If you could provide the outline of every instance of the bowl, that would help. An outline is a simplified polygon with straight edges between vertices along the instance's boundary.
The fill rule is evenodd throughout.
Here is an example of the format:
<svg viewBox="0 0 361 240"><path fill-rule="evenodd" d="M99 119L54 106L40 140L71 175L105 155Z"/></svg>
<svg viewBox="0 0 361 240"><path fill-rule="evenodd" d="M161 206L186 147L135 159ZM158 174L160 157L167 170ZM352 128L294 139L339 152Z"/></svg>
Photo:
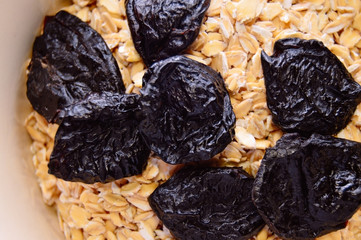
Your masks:
<svg viewBox="0 0 361 240"><path fill-rule="evenodd" d="M0 125L2 136L0 140L0 159L1 163L0 172L0 187L2 191L0 203L0 239L13 240L27 239L31 240L36 239L44 240L63 239L65 234L61 233L55 210L45 205L34 172L35 170L31 161L32 155L29 148L31 140L26 131L24 124L26 117L31 112L31 107L26 97L26 81L25 70L35 36L37 35L45 15L54 13L63 5L70 1L64 0L18 0L16 1L4 1L0 18L1 31L0 46L0 78L1 86L0 103L2 116L0 120ZM250 143L239 141L248 148L252 148L256 141ZM248 140L251 136L245 131L244 135ZM293 2L285 0L285 4ZM339 232L333 236L341 236ZM285 31L284 35L291 34ZM214 7L213 11L218 11ZM224 69L219 67L219 71ZM244 58L247 59L247 53Z"/></svg>
<svg viewBox="0 0 361 240"><path fill-rule="evenodd" d="M1 86L0 103L2 115L0 122L0 131L2 135L0 139L0 157L1 161L0 176L0 187L2 191L0 203L0 227L1 239L13 240L24 239L61 239L62 234L59 229L55 212L43 203L31 161L30 147L30 140L24 127L24 120L30 111L30 106L25 95L25 63L30 54L33 41L38 32L39 27L45 15L64 1L34 0L20 0L16 1L2 1L2 12L0 16L1 35L0 42L0 82Z"/></svg>

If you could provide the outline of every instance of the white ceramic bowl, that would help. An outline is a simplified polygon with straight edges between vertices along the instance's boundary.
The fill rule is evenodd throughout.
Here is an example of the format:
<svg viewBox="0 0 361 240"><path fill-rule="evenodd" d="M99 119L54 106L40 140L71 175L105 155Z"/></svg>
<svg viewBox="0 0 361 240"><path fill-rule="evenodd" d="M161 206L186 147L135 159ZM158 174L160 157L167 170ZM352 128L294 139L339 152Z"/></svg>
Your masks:
<svg viewBox="0 0 361 240"><path fill-rule="evenodd" d="M63 239L58 226L56 214L42 202L40 190L36 182L29 149L30 140L24 128L24 119L31 109L25 95L26 87L25 88L24 63L29 56L34 38L45 15L53 11L60 2L64 3L66 1L50 0L21 0L11 1L1 0L0 29L0 104L1 108L0 127L0 159L1 163L0 172L0 239L13 240L25 239L30 240L48 240Z"/></svg>

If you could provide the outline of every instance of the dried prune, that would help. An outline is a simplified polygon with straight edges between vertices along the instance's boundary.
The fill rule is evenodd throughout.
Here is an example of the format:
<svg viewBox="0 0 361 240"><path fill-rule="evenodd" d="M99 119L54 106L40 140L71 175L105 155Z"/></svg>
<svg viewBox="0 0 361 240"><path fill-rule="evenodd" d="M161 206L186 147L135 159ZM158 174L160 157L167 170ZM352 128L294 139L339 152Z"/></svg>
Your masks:
<svg viewBox="0 0 361 240"><path fill-rule="evenodd" d="M261 57L265 81L267 98L267 104L272 113L273 121L283 130L287 132L299 132L305 134L319 133L322 134L334 134L344 128L350 120L357 106L361 100L361 86L353 80L352 76L334 54L325 47L321 42L314 40L303 40L296 38L278 40L275 44L273 56L269 56L263 51Z"/></svg>
<svg viewBox="0 0 361 240"><path fill-rule="evenodd" d="M348 220L358 209L361 205L361 143L317 134L313 134L308 138L302 137L297 133L285 134L277 143L276 146L267 150L254 183L253 192L253 200L260 213L270 228L277 234L285 239L311 239L345 227Z"/></svg>
<svg viewBox="0 0 361 240"><path fill-rule="evenodd" d="M150 205L166 227L170 230L177 239L188 240L220 240L244 240L248 239L258 232L264 226L264 222L252 202L251 195L251 191L254 180L245 172L240 168L201 168L192 166L188 166L183 168L179 171L166 182L157 188L148 198Z"/></svg>
<svg viewBox="0 0 361 240"><path fill-rule="evenodd" d="M150 66L154 62L179 54L189 46L198 36L201 23L206 11L210 4L210 0L193 0L189 1L175 0L126 0L126 12L129 26L135 47L144 61L146 65Z"/></svg>
<svg viewBox="0 0 361 240"><path fill-rule="evenodd" d="M46 18L43 34L36 38L33 47L33 53L31 62L29 66L29 71L27 85L27 96L36 111L42 115L50 122L54 122L59 111L94 92L99 93L103 91L107 91L119 93L124 92L125 88L122 79L117 63L108 47L100 35L87 24L83 22L78 18L64 11L60 11L55 16Z"/></svg>
<svg viewBox="0 0 361 240"><path fill-rule="evenodd" d="M234 134L234 130L235 118L230 101L229 95L225 87L224 82L221 76L209 67L183 56L175 56L158 62L154 64L148 69L143 78L143 87L141 91L142 96L141 101L144 118L140 125L140 129L151 149L165 161L171 164L176 164L194 161L208 160L221 151L231 142Z"/></svg>
<svg viewBox="0 0 361 240"><path fill-rule="evenodd" d="M144 142L139 132L137 115L140 110L140 106L138 102L139 97L135 95L112 97L113 105L109 103L109 99L103 100L99 100L98 96L93 98L99 101L90 101L90 111L88 112L87 106L80 105L79 109L75 108L73 112L64 118L56 134L54 149L51 155L49 165L49 173L68 181L79 181L87 183L102 182L109 182L118 179L134 175L140 174L145 167L150 151ZM117 112L115 117L108 109L116 106ZM125 104L124 101L132 104Z"/></svg>
<svg viewBox="0 0 361 240"><path fill-rule="evenodd" d="M84 99L79 101L74 104L68 106L61 110L57 116L62 119L71 117L71 119L80 120L85 120L89 119L91 120L110 121L124 118L124 114L133 114L138 120L141 115L140 105L139 101L140 95L136 94L124 94L109 92L104 92L100 93L95 93L91 94Z"/></svg>

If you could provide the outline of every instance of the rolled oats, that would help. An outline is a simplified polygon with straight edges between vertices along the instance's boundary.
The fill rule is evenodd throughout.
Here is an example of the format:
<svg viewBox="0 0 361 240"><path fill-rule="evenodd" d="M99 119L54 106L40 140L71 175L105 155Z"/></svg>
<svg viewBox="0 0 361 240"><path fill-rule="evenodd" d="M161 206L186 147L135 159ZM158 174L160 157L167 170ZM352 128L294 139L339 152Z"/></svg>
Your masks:
<svg viewBox="0 0 361 240"><path fill-rule="evenodd" d="M323 30L323 32L328 34L333 33L335 33L347 27L352 24L355 14L349 13L345 13L347 14L338 15L337 18L328 24L327 24ZM332 16L330 16L328 17L332 18Z"/></svg>
<svg viewBox="0 0 361 240"><path fill-rule="evenodd" d="M255 149L256 147L256 141L254 136L248 132L247 132L245 128L241 127L236 127L235 130L235 138L237 141L239 143L245 147L243 148L251 149Z"/></svg>
<svg viewBox="0 0 361 240"><path fill-rule="evenodd" d="M92 220L84 227L84 231L86 231L89 235L94 236L98 236L104 234L106 230L104 223L98 222L100 221Z"/></svg>
<svg viewBox="0 0 361 240"><path fill-rule="evenodd" d="M237 21L243 22L247 22L259 16L266 2L265 0L240 0L237 4L237 12L236 10Z"/></svg>
<svg viewBox="0 0 361 240"><path fill-rule="evenodd" d="M133 197L127 197L128 202L129 202L136 207L144 211L148 211L151 210L151 209L148 202L145 198L138 196L140 197L135 196Z"/></svg>
<svg viewBox="0 0 361 240"><path fill-rule="evenodd" d="M207 42L202 49L202 52L205 56L210 57L215 56L221 52L226 48L226 44L222 41L218 40L212 40L208 42Z"/></svg>
<svg viewBox="0 0 361 240"><path fill-rule="evenodd" d="M267 3L263 9L260 15L260 19L264 21L272 20L276 17L283 11L283 9L282 5L278 2L271 3L273 2L269 3Z"/></svg>
<svg viewBox="0 0 361 240"><path fill-rule="evenodd" d="M347 28L341 33L340 38L340 44L348 48L353 48L356 44L357 43L361 40L361 36L360 32L351 28Z"/></svg>
<svg viewBox="0 0 361 240"><path fill-rule="evenodd" d="M72 205L70 209L70 217L75 225L76 227L81 228L85 227L89 222L90 217L91 219L91 214L83 208L76 205Z"/></svg>
<svg viewBox="0 0 361 240"><path fill-rule="evenodd" d="M155 234L154 233L154 228L153 228L148 224L145 222L140 222L139 225L139 232L142 237L146 240L152 240L156 239L154 237Z"/></svg>
<svg viewBox="0 0 361 240"><path fill-rule="evenodd" d="M90 236L86 239L89 240L105 240L105 237L102 235L98 235L100 236Z"/></svg>

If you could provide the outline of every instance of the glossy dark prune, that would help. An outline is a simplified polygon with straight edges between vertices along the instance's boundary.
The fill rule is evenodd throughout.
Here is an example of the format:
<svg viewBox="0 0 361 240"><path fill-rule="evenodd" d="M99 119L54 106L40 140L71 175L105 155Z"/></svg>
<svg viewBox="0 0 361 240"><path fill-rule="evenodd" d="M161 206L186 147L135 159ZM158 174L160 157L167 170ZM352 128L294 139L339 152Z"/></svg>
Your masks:
<svg viewBox="0 0 361 240"><path fill-rule="evenodd" d="M313 134L310 138L301 137L298 133L285 134L277 143L275 147L268 148L265 155L254 183L252 196L257 209L268 225L276 234L285 239L299 240L304 239L312 239L325 234L345 227L349 218L361 207L361 143L346 140L317 134Z"/></svg>
<svg viewBox="0 0 361 240"><path fill-rule="evenodd" d="M64 11L60 11L54 17L47 17L42 35L36 38L33 47L33 52L32 59L29 66L29 71L27 85L27 95L34 109L42 115L50 122L55 122L55 120L60 120L56 115L67 106L87 97L90 93L106 91L120 93L125 91L120 72L115 59L101 36L87 24L83 22L78 18Z"/></svg>
<svg viewBox="0 0 361 240"><path fill-rule="evenodd" d="M103 92L101 93L94 93L86 97L86 98L66 107L61 111L59 112L58 117L62 119L71 117L74 120L89 120L112 121L124 118L124 114L133 114L137 119L141 114L139 102L140 95L136 94L123 94L108 92Z"/></svg>
<svg viewBox="0 0 361 240"><path fill-rule="evenodd" d="M153 192L148 199L150 205L157 215L177 239L184 240L247 240L258 232L265 224L252 202L251 195L251 191L254 180L245 172L240 168L200 168L187 166L183 168Z"/></svg>
<svg viewBox="0 0 361 240"><path fill-rule="evenodd" d="M49 169L49 173L54 175L59 178L69 181L78 181L87 183L102 182L109 182L118 179L142 173L147 161L150 151L144 142L139 132L137 115L140 110L138 101L140 96L134 95L116 96L102 100L98 96L94 96L89 104L91 107L89 113L86 105L78 105L73 110L62 122L56 134L54 148L50 158ZM115 114L108 110L114 107L118 110ZM85 99L82 103L86 103Z"/></svg>
<svg viewBox="0 0 361 240"><path fill-rule="evenodd" d="M361 99L361 86L353 80L352 76L334 54L325 47L321 42L314 40L303 40L296 38L278 40L275 44L273 56L269 57L265 52L262 52L261 58L265 81L267 98L267 104L272 113L273 121L283 130L287 132L298 132L306 135L314 133L327 134L334 134L346 127Z"/></svg>
<svg viewBox="0 0 361 240"><path fill-rule="evenodd" d="M129 26L135 47L147 66L157 61L179 54L189 46L198 36L203 17L210 4L210 0L190 0L186 1L178 0L126 0L126 12Z"/></svg>
<svg viewBox="0 0 361 240"><path fill-rule="evenodd" d="M174 56L156 63L151 66L144 75L141 101L144 118L140 125L140 129L146 141L152 150L157 154L166 162L171 164L175 164L205 160L207 160L223 150L232 140L234 133L235 118L230 101L229 95L227 91L222 78L219 74L209 67L183 56Z"/></svg>

